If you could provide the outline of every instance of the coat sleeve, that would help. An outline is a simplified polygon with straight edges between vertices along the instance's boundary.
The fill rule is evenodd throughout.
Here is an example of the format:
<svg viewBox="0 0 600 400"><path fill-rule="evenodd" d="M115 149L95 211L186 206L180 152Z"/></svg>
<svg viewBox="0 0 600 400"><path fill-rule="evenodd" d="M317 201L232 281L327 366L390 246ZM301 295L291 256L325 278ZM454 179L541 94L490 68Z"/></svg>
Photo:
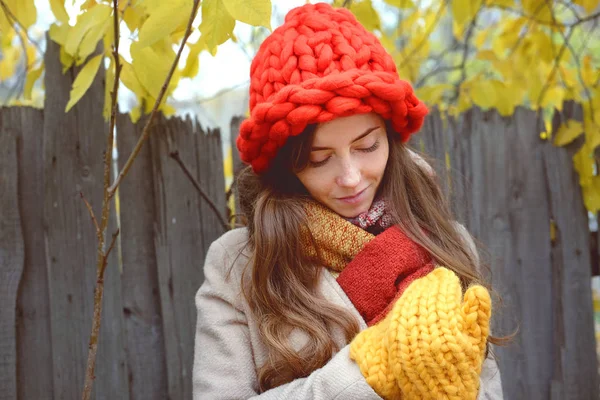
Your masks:
<svg viewBox="0 0 600 400"><path fill-rule="evenodd" d="M503 400L503 391L501 383L501 376L496 361L493 357L489 356L487 357L483 364L480 376L480 387L477 400Z"/></svg>
<svg viewBox="0 0 600 400"><path fill-rule="evenodd" d="M208 251L204 267L205 280L196 295L197 319L193 373L193 400L248 399L266 400L283 399L315 400L348 399L380 400L380 398L371 388L363 377L357 364L349 358L349 346L345 347L331 358L328 363L305 378L301 378L259 394L256 370L253 356L247 317L237 302L237 292L240 286L235 280L233 273L228 280L226 275L231 265L231 259L223 245L218 241L212 244Z"/></svg>
<svg viewBox="0 0 600 400"><path fill-rule="evenodd" d="M482 367L482 371L480 375L480 389L478 395L477 400L503 400L503 394L501 382L501 375L496 361L492 356L488 356L484 362ZM457 222L455 224L457 231L461 234L470 250L475 260L477 268L480 268L480 260L475 243L471 235L463 225Z"/></svg>

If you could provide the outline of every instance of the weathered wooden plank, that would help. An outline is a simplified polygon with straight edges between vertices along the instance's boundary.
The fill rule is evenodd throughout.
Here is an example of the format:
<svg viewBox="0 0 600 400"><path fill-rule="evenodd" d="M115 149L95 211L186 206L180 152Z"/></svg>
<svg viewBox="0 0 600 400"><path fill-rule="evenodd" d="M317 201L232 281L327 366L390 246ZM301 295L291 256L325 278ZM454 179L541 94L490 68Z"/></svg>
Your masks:
<svg viewBox="0 0 600 400"><path fill-rule="evenodd" d="M128 175L123 181L119 190L122 257L123 270L122 275L123 299L125 326L127 332L126 349L130 396L131 400L167 399L167 375L157 270L157 263L154 245L155 203L154 199L152 165L150 144L146 143L135 160ZM119 160L121 168L131 153L143 129L143 121L135 125L131 121L128 115L119 115L117 121Z"/></svg>
<svg viewBox="0 0 600 400"><path fill-rule="evenodd" d="M583 142L577 141L564 148L558 148L549 143L545 144L543 156L547 175L547 194L551 208L551 217L555 224L556 239L553 243L553 257L555 281L554 292L555 305L554 380L561 382L562 398L575 399L600 399L598 375L598 364L594 331L591 285L590 250L590 239L587 212L583 204L579 178L573 166L572 157ZM564 112L568 118L580 119L572 105L566 105ZM561 122L558 114L554 121L554 128L557 129Z"/></svg>
<svg viewBox="0 0 600 400"><path fill-rule="evenodd" d="M40 200L43 196L43 135L39 132L43 124L43 111L25 107L10 109L18 112L20 118L15 123L20 135L18 150L19 174L19 184L18 193L21 212L23 236L25 245L25 266L19 290L17 313L18 399L52 399L53 393L52 370L53 370L48 295L48 284L46 270L46 250L44 241L43 218L43 204Z"/></svg>
<svg viewBox="0 0 600 400"><path fill-rule="evenodd" d="M471 176L470 206L467 220L470 231L488 246L492 259L492 282L504 301L503 308L496 308L494 329L497 334L509 333L519 327L518 333L513 343L508 348L498 348L506 398L548 399L549 395L549 384L552 374L552 338L549 334L552 324L552 310L547 306L553 302L551 270L549 229L540 228L548 226L549 214L545 193L543 163L539 138L536 134L535 114L518 108L513 119L504 119L495 112L470 111L463 122L460 148L464 151L457 156L463 158L465 173Z"/></svg>
<svg viewBox="0 0 600 400"><path fill-rule="evenodd" d="M422 152L430 159L426 160L431 164L435 171L440 185L444 194L449 195L449 181L448 172L446 164L446 156L448 151L447 132L444 128L444 123L438 110L434 107L426 118L422 128L417 135L414 135L410 145L416 150Z"/></svg>
<svg viewBox="0 0 600 400"><path fill-rule="evenodd" d="M232 118L230 125L230 142L232 154L233 172L232 193L234 197L234 207L233 214L236 216L233 220L235 224L240 224L242 221L239 215L241 214L241 207L239 201L239 197L236 185L236 177L240 170L245 166L240 159L236 143L237 136L239 135L239 128L245 117L237 116Z"/></svg>
<svg viewBox="0 0 600 400"><path fill-rule="evenodd" d="M191 372L195 326L195 315L194 296L201 283L201 267L203 260L203 229L200 216L201 198L179 166L168 154L167 135L193 175L197 169L195 140L189 126L177 118L167 121L161 117L156 122L153 129L154 133L150 138L154 179L154 189L156 204L156 219L155 242L161 303L161 313L163 320L168 381L168 397L174 399L192 399Z"/></svg>
<svg viewBox="0 0 600 400"><path fill-rule="evenodd" d="M18 186L17 133L14 129L12 122L19 119L18 109L7 110L0 108L0 399L5 400L17 399L17 365L16 310L18 289L24 267L25 254L18 200Z"/></svg>
<svg viewBox="0 0 600 400"><path fill-rule="evenodd" d="M51 334L53 365L53 386L55 399L80 399L84 378L92 320L94 289L96 278L96 235L89 215L79 193L84 193L99 220L101 208L103 173L103 155L107 126L102 116L102 105L104 101L103 70L99 72L87 93L68 114L64 112L76 72L72 68L62 75L58 45L48 38L45 59L46 72L45 79L46 90L44 128L44 214L45 240L47 244L49 294L51 318ZM96 399L127 399L128 394L125 366L120 277L114 251L109 259L105 277L104 300L94 386ZM109 244L115 227L113 225L106 235Z"/></svg>

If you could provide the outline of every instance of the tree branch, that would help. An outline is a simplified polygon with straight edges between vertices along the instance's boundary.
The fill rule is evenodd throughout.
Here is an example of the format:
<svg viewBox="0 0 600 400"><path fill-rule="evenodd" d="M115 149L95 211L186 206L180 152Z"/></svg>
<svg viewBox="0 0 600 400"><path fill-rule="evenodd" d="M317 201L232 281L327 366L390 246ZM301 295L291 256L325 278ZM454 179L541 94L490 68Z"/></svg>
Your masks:
<svg viewBox="0 0 600 400"><path fill-rule="evenodd" d="M101 232L96 218L92 208L90 204L85 198L83 192L80 192L80 196L84 202L89 213L96 230L96 234L98 241L99 239L100 241L99 236Z"/></svg>
<svg viewBox="0 0 600 400"><path fill-rule="evenodd" d="M221 214L213 201L209 197L191 173L183 161L180 157L177 149L169 152L170 157L174 159L179 165L185 174L191 182L201 196L207 203L219 220L220 223L224 230L226 231L230 229L225 219Z"/></svg>
<svg viewBox="0 0 600 400"><path fill-rule="evenodd" d="M197 13L200 0L194 0L194 1L185 34L182 40L180 47L165 81L156 100L149 119L144 128L141 136L126 163L115 181L109 189L109 198L113 197L122 180L127 174L133 162L140 151L142 146L149 136L150 132L150 128L155 118L172 76L177 66L185 44L191 33L193 22Z"/></svg>
<svg viewBox="0 0 600 400"><path fill-rule="evenodd" d="M398 68L400 69L406 65L409 62L410 58L420 50L428 40L435 27L436 27L447 5L447 1L443 1L436 15L433 24L429 28L425 35L421 41L409 54L402 62Z"/></svg>
<svg viewBox="0 0 600 400"><path fill-rule="evenodd" d="M84 387L82 395L82 400L90 400L92 393L93 383L100 329L103 294L104 276L109 254L113 247L119 231L114 234L109 250L105 253L105 233L108 225L110 209L110 199L109 194L110 176L116 117L118 109L118 92L121 68L119 56L119 45L120 37L119 28L120 24L119 15L118 0L113 0L113 17L114 41L112 53L115 63L115 73L111 97L111 115L106 147L104 154L103 196L101 222L98 230L97 257L97 277L94 300L94 312L89 342L89 347Z"/></svg>

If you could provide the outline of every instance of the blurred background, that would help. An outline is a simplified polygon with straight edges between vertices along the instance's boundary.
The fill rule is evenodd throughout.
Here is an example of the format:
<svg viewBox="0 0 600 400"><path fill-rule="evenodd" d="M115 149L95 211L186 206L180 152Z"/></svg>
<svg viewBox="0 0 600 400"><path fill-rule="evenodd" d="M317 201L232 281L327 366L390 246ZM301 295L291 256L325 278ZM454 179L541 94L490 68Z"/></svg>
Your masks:
<svg viewBox="0 0 600 400"><path fill-rule="evenodd" d="M337 0L328 2L349 9L367 29L374 33L394 58L400 77L410 82L431 111L421 132L409 144L430 159L458 218L480 243L491 281L497 291L494 331L498 335L517 334L509 345L497 349L506 399L600 399L597 356L600 352L600 252L597 215L600 208L600 178L598 171L600 132L600 0ZM248 112L249 65L263 40L284 21L285 13L307 0L203 0L194 18L189 39L185 34L194 1L120 0L118 4L120 70L111 180L122 171L155 107L159 110L148 139L118 191L108 217L107 248L114 233L115 251L106 255L105 293L94 396L109 399L191 399L191 368L195 323L194 295L203 280L202 263L210 242L238 224L234 174L241 166L233 144L241 121ZM0 373L0 399L67 399L81 397L94 307L97 239L89 210L100 219L103 194L103 155L109 130L115 77L113 0L0 0ZM169 84L162 86L173 62L177 64ZM184 39L185 44L177 63L176 54Z"/></svg>

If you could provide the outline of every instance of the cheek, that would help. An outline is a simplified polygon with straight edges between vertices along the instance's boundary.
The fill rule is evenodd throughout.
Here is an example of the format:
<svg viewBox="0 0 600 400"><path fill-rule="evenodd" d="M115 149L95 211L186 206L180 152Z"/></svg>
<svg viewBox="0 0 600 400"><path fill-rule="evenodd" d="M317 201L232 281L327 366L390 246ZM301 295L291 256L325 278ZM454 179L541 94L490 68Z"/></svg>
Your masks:
<svg viewBox="0 0 600 400"><path fill-rule="evenodd" d="M322 172L318 169L306 169L297 175L300 181L304 186L311 196L317 198L322 197L323 193L327 193L330 186L328 182L327 175L324 168Z"/></svg>

